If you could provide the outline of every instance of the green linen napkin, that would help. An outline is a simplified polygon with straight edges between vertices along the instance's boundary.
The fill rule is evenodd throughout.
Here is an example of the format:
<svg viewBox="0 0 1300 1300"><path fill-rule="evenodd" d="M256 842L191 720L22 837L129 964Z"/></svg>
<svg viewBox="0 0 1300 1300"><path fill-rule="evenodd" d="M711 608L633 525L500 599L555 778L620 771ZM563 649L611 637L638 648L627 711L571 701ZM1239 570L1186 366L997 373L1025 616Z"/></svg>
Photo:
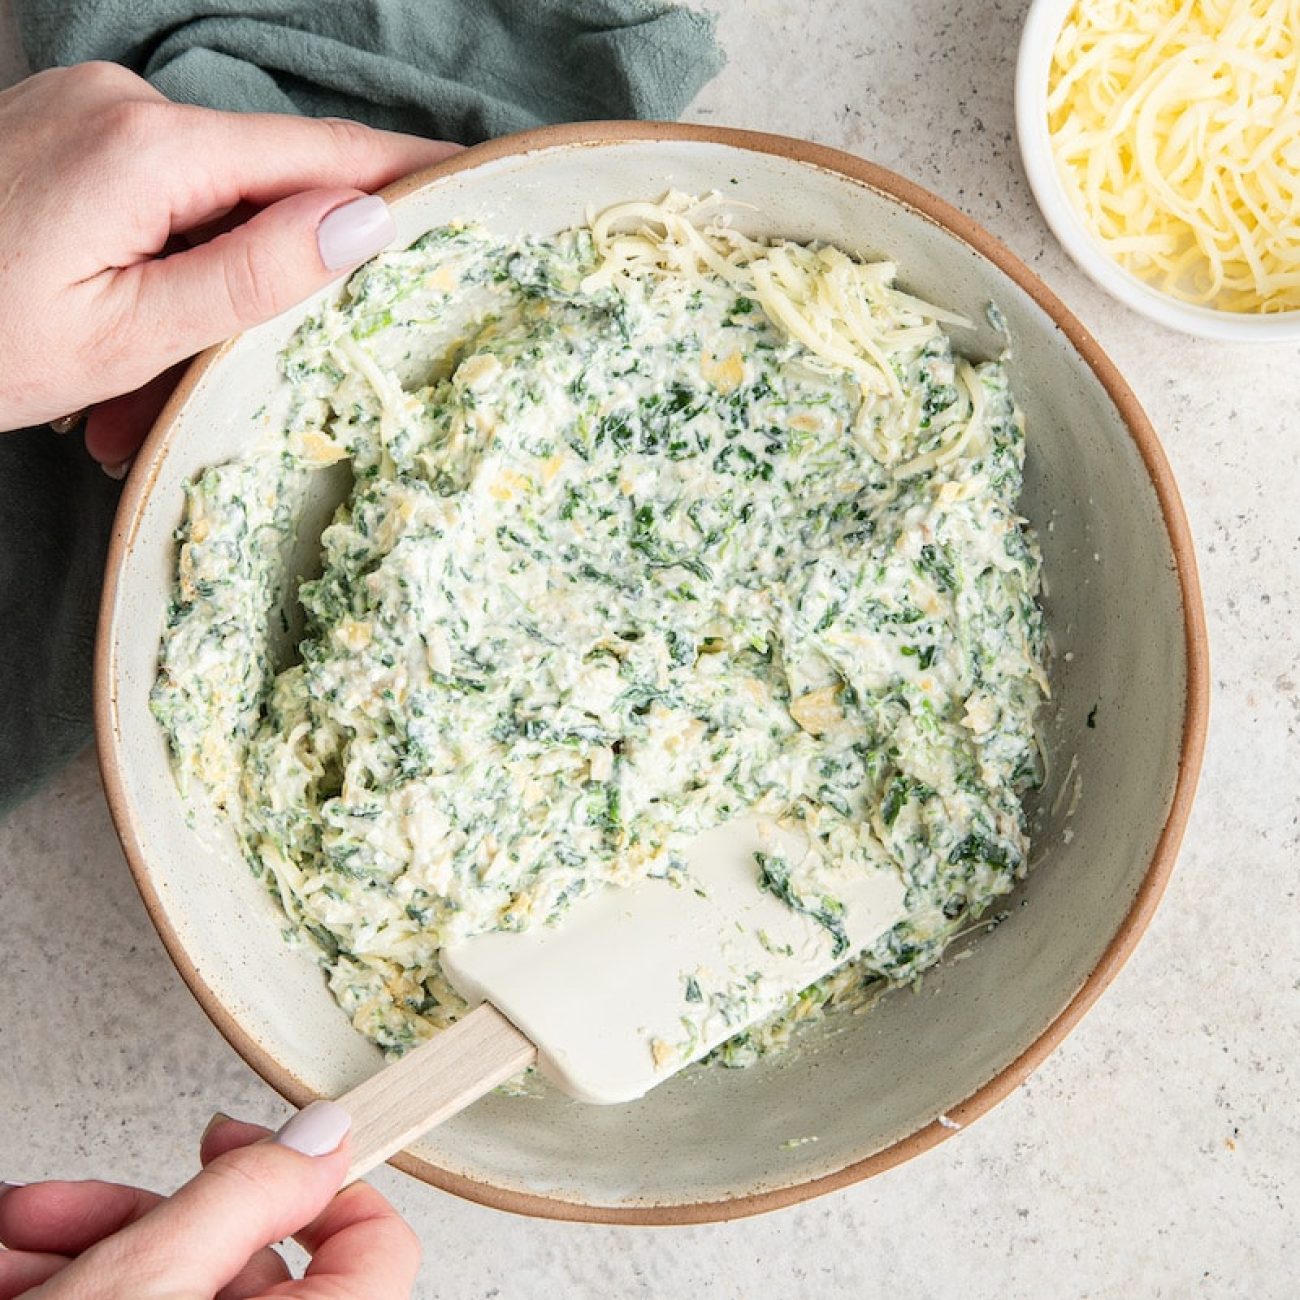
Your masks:
<svg viewBox="0 0 1300 1300"><path fill-rule="evenodd" d="M285 112L352 117L379 126L469 143L543 123L596 118L675 118L722 65L712 17L662 0L98 0L15 0L21 36L33 69L105 58L139 71L172 100L229 110ZM40 429L0 435L0 816L90 741L92 642L103 558L117 490L85 457L79 440Z"/></svg>
<svg viewBox="0 0 1300 1300"><path fill-rule="evenodd" d="M77 433L60 437L46 427L0 434L0 815L78 753L91 739L91 666L98 598L107 541L120 485L108 479L87 456Z"/></svg>
<svg viewBox="0 0 1300 1300"><path fill-rule="evenodd" d="M21 0L16 0L22 38L34 68L105 58L132 67L173 100L226 109L348 116L379 126L470 143L542 123L595 118L676 118L721 64L711 17L662 0L298 0Z"/></svg>

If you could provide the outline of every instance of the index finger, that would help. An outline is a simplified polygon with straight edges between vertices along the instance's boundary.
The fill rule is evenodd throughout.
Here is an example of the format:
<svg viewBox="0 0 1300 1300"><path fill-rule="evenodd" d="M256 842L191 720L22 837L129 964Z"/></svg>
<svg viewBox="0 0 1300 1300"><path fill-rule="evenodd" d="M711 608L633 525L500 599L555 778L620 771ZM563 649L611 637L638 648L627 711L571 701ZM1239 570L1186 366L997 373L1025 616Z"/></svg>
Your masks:
<svg viewBox="0 0 1300 1300"><path fill-rule="evenodd" d="M338 185L372 192L416 170L431 166L461 150L458 144L374 129L345 119L315 119L275 114L247 114L179 107L188 119L188 128L173 137L191 163L171 172L180 189L172 205L174 230L242 201L261 207L301 191ZM199 159L206 184L196 182L194 159Z"/></svg>
<svg viewBox="0 0 1300 1300"><path fill-rule="evenodd" d="M310 1300L328 1295L332 1300L355 1295L358 1300L398 1300L408 1294L418 1270L421 1253L420 1241L382 1195L367 1183L356 1183L338 1194L315 1220L293 1236L313 1258L304 1278L283 1293L297 1300ZM229 1119L212 1125L203 1136L200 1159L205 1164L229 1150L265 1136L268 1130Z"/></svg>
<svg viewBox="0 0 1300 1300"><path fill-rule="evenodd" d="M419 1268L422 1250L417 1236L378 1190L360 1181L341 1191L318 1217L294 1237L313 1257L302 1280L284 1290L294 1300L401 1300L409 1295Z"/></svg>
<svg viewBox="0 0 1300 1300"><path fill-rule="evenodd" d="M106 1237L141 1218L163 1198L148 1190L100 1181L50 1181L15 1189L0 1198L0 1242L10 1250L76 1256Z"/></svg>

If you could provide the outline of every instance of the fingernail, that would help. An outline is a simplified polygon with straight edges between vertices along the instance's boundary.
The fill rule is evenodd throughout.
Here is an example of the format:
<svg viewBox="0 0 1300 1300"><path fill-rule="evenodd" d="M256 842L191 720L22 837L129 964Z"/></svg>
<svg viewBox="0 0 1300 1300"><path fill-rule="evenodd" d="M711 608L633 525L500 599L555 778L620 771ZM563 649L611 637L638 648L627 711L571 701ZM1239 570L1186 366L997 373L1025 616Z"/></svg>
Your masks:
<svg viewBox="0 0 1300 1300"><path fill-rule="evenodd" d="M336 1150L351 1128L351 1117L345 1109L333 1102L322 1100L311 1103L288 1121L275 1135L273 1141L307 1156L324 1156Z"/></svg>
<svg viewBox="0 0 1300 1300"><path fill-rule="evenodd" d="M200 1141L200 1145L204 1142L212 1131L218 1127L226 1123L231 1122L231 1117L222 1112L218 1111L210 1118L201 1134Z"/></svg>
<svg viewBox="0 0 1300 1300"><path fill-rule="evenodd" d="M115 480L120 480L124 479L132 463L131 458L124 461L112 464L102 464L101 468L104 474Z"/></svg>
<svg viewBox="0 0 1300 1300"><path fill-rule="evenodd" d="M70 432L75 428L86 418L87 408L83 408L77 411L57 418L49 422L49 426L55 434L64 435Z"/></svg>
<svg viewBox="0 0 1300 1300"><path fill-rule="evenodd" d="M385 248L396 236L396 226L387 204L379 196L366 196L346 203L328 213L319 224L317 231L318 246L322 262L329 270L340 270L364 260Z"/></svg>
<svg viewBox="0 0 1300 1300"><path fill-rule="evenodd" d="M19 1188L29 1185L25 1182L13 1181L0 1181L0 1199L10 1191Z"/></svg>

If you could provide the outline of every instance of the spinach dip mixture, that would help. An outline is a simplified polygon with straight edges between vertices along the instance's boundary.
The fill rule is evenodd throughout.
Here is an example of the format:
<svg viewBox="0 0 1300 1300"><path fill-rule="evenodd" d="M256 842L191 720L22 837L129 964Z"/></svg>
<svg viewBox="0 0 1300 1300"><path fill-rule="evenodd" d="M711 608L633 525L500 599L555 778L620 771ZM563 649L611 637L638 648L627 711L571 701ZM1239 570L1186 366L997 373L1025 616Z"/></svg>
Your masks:
<svg viewBox="0 0 1300 1300"><path fill-rule="evenodd" d="M503 239L472 225L444 226L358 270L339 303L306 320L282 356L290 414L270 444L191 483L154 705L184 790L206 789L287 915L286 937L311 943L355 1028L396 1052L448 1025L464 1005L440 974L439 949L454 938L551 922L594 887L682 871L680 848L689 836L751 809L800 828L813 847L807 862L762 861L756 875L789 905L834 923L833 873L890 866L906 884L908 917L859 958L791 1001L781 1017L726 1044L721 1059L741 1065L826 1005L914 978L1026 871L1028 843L1021 794L1042 779L1033 715L1047 693L1037 545L1018 512L1025 434L1002 365L961 359L944 330L966 322L896 290L892 264L854 260L832 247L754 242L734 230L712 201L671 194L659 203L625 203L556 238ZM306 628L287 668L273 659L287 553L314 476L351 471L348 496L321 537L322 572L296 591Z"/></svg>

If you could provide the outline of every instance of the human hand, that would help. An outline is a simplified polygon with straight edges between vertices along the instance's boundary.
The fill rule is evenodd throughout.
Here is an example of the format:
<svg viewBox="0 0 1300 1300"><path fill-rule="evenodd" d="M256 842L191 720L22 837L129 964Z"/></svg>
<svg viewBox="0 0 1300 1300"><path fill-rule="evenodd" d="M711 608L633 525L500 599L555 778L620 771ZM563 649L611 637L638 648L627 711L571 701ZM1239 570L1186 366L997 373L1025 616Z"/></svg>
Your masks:
<svg viewBox="0 0 1300 1300"><path fill-rule="evenodd" d="M114 64L92 63L40 72L0 96L0 430L43 422L89 407L86 448L111 471L124 467L175 383L177 364L201 349L281 312L387 245L395 232L386 204L363 193L444 158L459 146L375 130L351 122L220 112L171 103L136 75Z"/></svg>
<svg viewBox="0 0 1300 1300"><path fill-rule="evenodd" d="M419 1262L419 1243L410 1229L378 1192L363 1182L338 1191L347 1169L347 1113L332 1103L315 1103L296 1116L273 1139L265 1128L229 1120L211 1124L201 1143L202 1172L170 1197L103 1182L51 1182L12 1187L0 1199L0 1300L29 1294L35 1300L266 1300L401 1300L409 1295ZM270 1244L292 1234L313 1257L303 1278L295 1281Z"/></svg>

